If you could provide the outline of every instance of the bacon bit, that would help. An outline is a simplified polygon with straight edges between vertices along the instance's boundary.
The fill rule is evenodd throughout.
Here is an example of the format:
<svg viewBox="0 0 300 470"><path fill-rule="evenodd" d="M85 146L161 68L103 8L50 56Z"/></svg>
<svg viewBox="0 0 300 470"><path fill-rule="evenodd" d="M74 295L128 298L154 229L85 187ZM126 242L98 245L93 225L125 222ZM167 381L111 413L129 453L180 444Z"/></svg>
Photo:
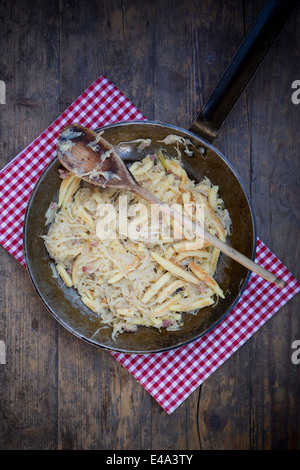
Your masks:
<svg viewBox="0 0 300 470"><path fill-rule="evenodd" d="M201 280L203 281L200 281L197 287L199 292L201 293L205 289L206 285L205 281Z"/></svg>
<svg viewBox="0 0 300 470"><path fill-rule="evenodd" d="M61 179L64 179L68 177L69 175L70 174L63 169L59 169L58 172L59 170L59 175Z"/></svg>
<svg viewBox="0 0 300 470"><path fill-rule="evenodd" d="M157 157L156 154L153 154L149 156L149 159L153 161L155 161Z"/></svg>
<svg viewBox="0 0 300 470"><path fill-rule="evenodd" d="M172 322L171 320L164 320L162 324L162 327L166 327L171 326Z"/></svg>
<svg viewBox="0 0 300 470"><path fill-rule="evenodd" d="M89 272L90 270L90 268L86 266L83 266L82 268L83 272Z"/></svg>

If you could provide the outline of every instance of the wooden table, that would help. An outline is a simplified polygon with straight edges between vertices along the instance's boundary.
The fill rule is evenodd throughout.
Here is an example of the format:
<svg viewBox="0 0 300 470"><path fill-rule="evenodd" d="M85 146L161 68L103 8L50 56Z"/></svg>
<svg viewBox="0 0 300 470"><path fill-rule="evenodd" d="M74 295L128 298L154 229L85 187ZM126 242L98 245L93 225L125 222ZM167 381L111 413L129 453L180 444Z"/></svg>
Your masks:
<svg viewBox="0 0 300 470"><path fill-rule="evenodd" d="M0 365L0 449L140 449L191 450L206 449L298 449L300 442L300 367L291 361L293 341L300 340L300 297L296 296L270 320L171 415L167 415L156 402L108 352L91 347L73 336L55 322L42 305L34 291L26 271L2 247L0 255L2 287L0 293L0 339L6 344L6 364ZM2 0L0 8L0 79L6 83L6 105L0 105L1 139L0 146L1 168L34 139L100 75L105 74L147 117L188 128L263 4L261 0L230 1L196 0L143 0L91 0L84 2L76 0L28 1ZM294 15L223 127L215 143L237 169L252 198L259 236L296 277L300 278L299 265L300 190L299 127L300 106L292 103L292 81L300 79L299 10Z"/></svg>

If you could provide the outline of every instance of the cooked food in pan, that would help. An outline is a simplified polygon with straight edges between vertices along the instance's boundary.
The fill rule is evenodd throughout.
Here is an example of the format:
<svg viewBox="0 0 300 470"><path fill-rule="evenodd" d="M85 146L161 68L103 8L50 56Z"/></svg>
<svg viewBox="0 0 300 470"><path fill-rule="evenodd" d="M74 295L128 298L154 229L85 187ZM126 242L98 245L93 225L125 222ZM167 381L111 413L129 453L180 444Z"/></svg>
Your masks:
<svg viewBox="0 0 300 470"><path fill-rule="evenodd" d="M176 330L182 325L186 314L194 314L206 306L215 304L225 294L214 278L220 251L200 238L196 239L177 222L162 216L163 221L153 216L153 207L132 193L110 188L97 188L81 180L76 175L60 169L62 181L57 202L52 202L46 214L46 223L50 227L44 238L45 246L54 262L53 271L55 276L60 276L65 284L76 289L83 303L102 320L103 326L108 325L113 328L112 338L123 332L135 332L139 326L154 327L159 329ZM169 158L161 150L132 164L130 170L138 183L164 202L181 208L184 213L194 220L202 213L206 230L224 241L230 230L230 217L218 192L218 187L213 185L207 177L197 184L189 178L181 163L180 151L177 158ZM141 150L146 151L146 146Z"/></svg>

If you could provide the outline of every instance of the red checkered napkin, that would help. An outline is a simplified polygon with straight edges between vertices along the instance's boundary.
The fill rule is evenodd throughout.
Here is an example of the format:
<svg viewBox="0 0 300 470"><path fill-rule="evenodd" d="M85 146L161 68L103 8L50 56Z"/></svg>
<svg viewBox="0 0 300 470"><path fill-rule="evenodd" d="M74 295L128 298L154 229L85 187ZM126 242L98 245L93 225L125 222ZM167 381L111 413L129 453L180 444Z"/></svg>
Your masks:
<svg viewBox="0 0 300 470"><path fill-rule="evenodd" d="M155 354L139 355L110 352L136 379L153 397L167 413L171 413L227 359L291 298L300 290L300 284L287 269L265 245L258 239L256 261L286 282L286 287L281 289L253 274L239 302L226 318L204 337L183 347L171 351ZM26 268L21 237L26 207L32 190L40 175L56 154L55 143L61 127L76 122L88 127L95 128L111 123L129 120L146 119L142 114L106 77L101 76L51 125L0 172L0 198L1 204L0 243Z"/></svg>

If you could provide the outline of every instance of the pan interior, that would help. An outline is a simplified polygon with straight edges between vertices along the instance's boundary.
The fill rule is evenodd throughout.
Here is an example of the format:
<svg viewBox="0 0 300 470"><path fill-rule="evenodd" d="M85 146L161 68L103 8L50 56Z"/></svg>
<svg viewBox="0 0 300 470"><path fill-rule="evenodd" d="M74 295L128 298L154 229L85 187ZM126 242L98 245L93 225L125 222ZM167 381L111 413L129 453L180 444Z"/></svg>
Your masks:
<svg viewBox="0 0 300 470"><path fill-rule="evenodd" d="M24 250L28 271L35 288L44 304L59 323L76 336L94 345L116 351L141 354L158 352L178 347L201 337L220 322L238 301L249 279L250 271L221 253L215 278L225 293L225 299L219 299L218 304L200 310L196 315L185 314L183 327L177 331L169 332L164 329L160 331L154 328L139 327L138 331L134 333L127 332L120 335L113 342L110 328L103 328L100 320L81 302L75 289L66 287L60 278L54 278L51 266L53 262L46 251L41 235L46 234L45 215L51 201L56 201L61 181L58 170L61 166L56 158L46 169L39 180L31 196L26 213L24 228ZM138 122L127 122L102 128L105 132L103 136L114 145L122 143L119 147L122 158L129 162L141 159L148 153L154 153L160 148L164 149L168 155L176 157L174 146L161 143L169 134L176 134L191 140L194 152L192 157L184 156L183 164L190 178L198 182L206 175L214 184L219 186L219 193L229 211L232 222L232 233L227 242L246 256L253 259L255 255L256 239L254 216L249 199L239 178L229 163L216 149L188 131L172 126L154 122L142 121ZM137 152L137 144L129 141L151 138L151 144L142 155Z"/></svg>

